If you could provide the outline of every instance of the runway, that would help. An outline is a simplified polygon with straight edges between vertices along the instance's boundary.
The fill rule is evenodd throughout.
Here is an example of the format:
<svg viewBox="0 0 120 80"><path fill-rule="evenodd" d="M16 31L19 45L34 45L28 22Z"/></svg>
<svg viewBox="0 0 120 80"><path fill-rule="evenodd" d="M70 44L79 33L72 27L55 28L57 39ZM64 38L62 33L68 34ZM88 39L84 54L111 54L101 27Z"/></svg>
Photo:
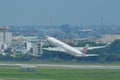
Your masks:
<svg viewBox="0 0 120 80"><path fill-rule="evenodd" d="M85 69L120 69L120 66L112 66L106 65L108 66L104 65L80 65L66 64L9 64L4 63L0 64L0 66L13 66L14 68L14 66L18 67L16 66L21 67L44 67L57 68L71 68L78 69L76 68Z"/></svg>

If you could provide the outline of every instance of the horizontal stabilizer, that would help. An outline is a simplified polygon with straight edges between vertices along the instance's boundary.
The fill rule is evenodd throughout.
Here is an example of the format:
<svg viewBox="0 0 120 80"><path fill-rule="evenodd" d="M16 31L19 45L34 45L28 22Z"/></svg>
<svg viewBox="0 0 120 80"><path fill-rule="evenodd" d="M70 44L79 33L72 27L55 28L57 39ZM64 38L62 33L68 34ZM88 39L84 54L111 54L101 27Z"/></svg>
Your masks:
<svg viewBox="0 0 120 80"><path fill-rule="evenodd" d="M100 56L97 54L86 54L86 56Z"/></svg>
<svg viewBox="0 0 120 80"><path fill-rule="evenodd" d="M83 54L81 55L76 55L76 57L89 57L92 56L90 57L95 56L100 56L97 54Z"/></svg>

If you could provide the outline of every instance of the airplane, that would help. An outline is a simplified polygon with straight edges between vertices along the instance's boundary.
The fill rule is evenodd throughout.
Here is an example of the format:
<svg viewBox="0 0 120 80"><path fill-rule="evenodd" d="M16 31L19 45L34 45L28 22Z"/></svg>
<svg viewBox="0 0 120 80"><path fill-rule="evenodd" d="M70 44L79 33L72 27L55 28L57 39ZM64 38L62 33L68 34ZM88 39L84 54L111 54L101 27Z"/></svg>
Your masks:
<svg viewBox="0 0 120 80"><path fill-rule="evenodd" d="M47 36L44 38L46 38L48 42L54 46L56 47L41 48L44 50L55 51L63 52L66 53L75 57L83 57L94 56L98 56L98 54L86 54L87 52L87 50L97 49L98 48L102 48L106 46L103 46L93 47L87 48L89 47L88 43L84 48L82 47L73 47L53 37Z"/></svg>

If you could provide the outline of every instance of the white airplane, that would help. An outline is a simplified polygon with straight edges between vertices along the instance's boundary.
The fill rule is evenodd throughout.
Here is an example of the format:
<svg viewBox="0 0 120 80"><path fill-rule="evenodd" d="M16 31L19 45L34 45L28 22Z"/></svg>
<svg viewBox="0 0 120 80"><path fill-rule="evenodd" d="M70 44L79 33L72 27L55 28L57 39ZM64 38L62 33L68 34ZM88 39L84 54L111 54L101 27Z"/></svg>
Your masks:
<svg viewBox="0 0 120 80"><path fill-rule="evenodd" d="M47 41L54 46L56 47L41 48L44 50L55 51L63 52L71 55L75 57L81 57L94 56L98 56L98 54L86 54L88 49L90 50L100 48L102 48L106 46L93 47L87 48L89 47L88 43L85 47L73 47L55 38L48 36L46 36Z"/></svg>

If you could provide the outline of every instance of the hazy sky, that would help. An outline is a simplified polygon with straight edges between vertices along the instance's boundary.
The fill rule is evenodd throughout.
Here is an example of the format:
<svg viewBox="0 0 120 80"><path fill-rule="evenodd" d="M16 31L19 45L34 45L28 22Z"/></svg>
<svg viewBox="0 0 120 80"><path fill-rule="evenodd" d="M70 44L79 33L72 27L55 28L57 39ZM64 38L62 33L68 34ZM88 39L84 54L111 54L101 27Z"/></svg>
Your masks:
<svg viewBox="0 0 120 80"><path fill-rule="evenodd" d="M101 17L102 15L104 18L104 24L107 24L120 25L120 0L0 0L0 25L50 25L50 21L52 17L52 21L53 25L59 25L63 24L78 25L82 24L93 25L100 25Z"/></svg>

